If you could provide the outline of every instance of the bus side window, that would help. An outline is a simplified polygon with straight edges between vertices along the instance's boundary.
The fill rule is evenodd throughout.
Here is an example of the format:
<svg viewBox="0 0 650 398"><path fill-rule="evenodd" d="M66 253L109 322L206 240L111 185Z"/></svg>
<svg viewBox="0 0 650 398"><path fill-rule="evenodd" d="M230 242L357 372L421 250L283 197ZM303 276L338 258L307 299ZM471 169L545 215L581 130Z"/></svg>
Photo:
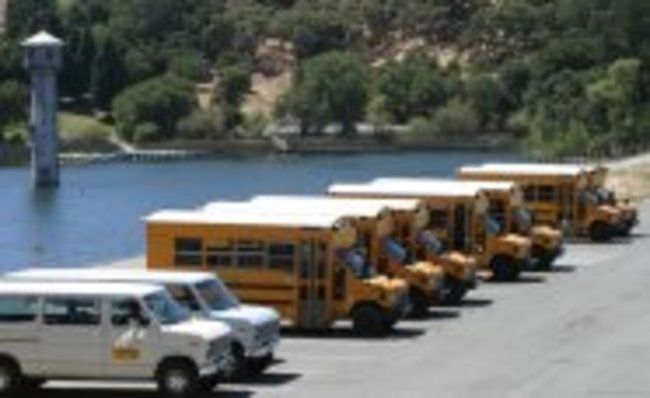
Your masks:
<svg viewBox="0 0 650 398"><path fill-rule="evenodd" d="M556 201L557 197L557 190L554 186L548 185L544 185L546 186L540 186L538 189L538 201L543 202L552 202Z"/></svg>
<svg viewBox="0 0 650 398"><path fill-rule="evenodd" d="M446 230L448 226L449 219L447 210L432 210L431 213L430 228L436 230Z"/></svg>
<svg viewBox="0 0 650 398"><path fill-rule="evenodd" d="M268 263L270 269L284 271L290 274L294 273L295 247L294 243L282 242L275 242L269 244L267 248Z"/></svg>
<svg viewBox="0 0 650 398"><path fill-rule="evenodd" d="M523 189L524 196L524 200L527 202L536 202L535 187L533 186L525 186Z"/></svg>
<svg viewBox="0 0 650 398"><path fill-rule="evenodd" d="M183 238L185 237L175 239L175 264L178 266L185 266L194 267L203 265L203 241L198 238Z"/></svg>
<svg viewBox="0 0 650 398"><path fill-rule="evenodd" d="M236 259L237 267L242 268L256 268L264 266L264 260L266 252L265 246L262 241L240 240L236 244Z"/></svg>
<svg viewBox="0 0 650 398"><path fill-rule="evenodd" d="M231 267L234 263L234 244L230 239L225 241L217 242L211 242L206 250L206 261L209 266L216 267Z"/></svg>
<svg viewBox="0 0 650 398"><path fill-rule="evenodd" d="M346 298L347 284L346 286L347 278L347 271L345 267L337 260L335 260L336 263L333 274L332 273L333 281L332 288L334 300L343 300Z"/></svg>

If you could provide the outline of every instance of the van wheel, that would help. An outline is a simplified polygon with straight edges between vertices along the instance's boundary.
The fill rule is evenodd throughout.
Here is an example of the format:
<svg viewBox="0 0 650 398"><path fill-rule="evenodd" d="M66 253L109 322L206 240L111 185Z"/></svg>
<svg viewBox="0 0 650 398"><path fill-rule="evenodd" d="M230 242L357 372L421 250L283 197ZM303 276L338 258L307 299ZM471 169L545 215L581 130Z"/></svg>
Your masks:
<svg viewBox="0 0 650 398"><path fill-rule="evenodd" d="M172 361L163 365L158 373L157 382L159 391L165 396L171 398L186 398L190 397L200 389L198 372L194 366L184 361Z"/></svg>
<svg viewBox="0 0 650 398"><path fill-rule="evenodd" d="M496 281L512 281L516 280L519 276L521 269L512 258L504 256L497 256L491 261L490 267L493 273L493 279Z"/></svg>
<svg viewBox="0 0 650 398"><path fill-rule="evenodd" d="M40 378L25 378L22 382L21 387L29 391L34 391L40 389L47 381L47 380Z"/></svg>
<svg viewBox="0 0 650 398"><path fill-rule="evenodd" d="M410 316L416 318L423 318L428 314L429 310L428 302L427 298L425 294L422 290L415 288L410 288L409 292L411 307Z"/></svg>
<svg viewBox="0 0 650 398"><path fill-rule="evenodd" d="M232 381L240 381L244 379L248 376L247 362L245 357L244 350L242 346L238 344L233 344L231 351L229 355L228 360L222 372L225 380Z"/></svg>
<svg viewBox="0 0 650 398"><path fill-rule="evenodd" d="M273 364L274 358L274 354L267 354L266 356L253 360L251 370L255 375L259 375L265 371Z"/></svg>
<svg viewBox="0 0 650 398"><path fill-rule="evenodd" d="M19 368L13 361L4 359L6 360L0 360L0 396L10 396L17 392L22 383L22 378L21 373Z"/></svg>
<svg viewBox="0 0 650 398"><path fill-rule="evenodd" d="M609 241L612 237L606 224L601 222L594 222L590 227L589 236L590 234L590 239L594 242L605 242Z"/></svg>
<svg viewBox="0 0 650 398"><path fill-rule="evenodd" d="M378 337L386 334L388 330L385 325L383 312L377 306L370 304L361 304L352 312L353 330L356 335L368 337Z"/></svg>

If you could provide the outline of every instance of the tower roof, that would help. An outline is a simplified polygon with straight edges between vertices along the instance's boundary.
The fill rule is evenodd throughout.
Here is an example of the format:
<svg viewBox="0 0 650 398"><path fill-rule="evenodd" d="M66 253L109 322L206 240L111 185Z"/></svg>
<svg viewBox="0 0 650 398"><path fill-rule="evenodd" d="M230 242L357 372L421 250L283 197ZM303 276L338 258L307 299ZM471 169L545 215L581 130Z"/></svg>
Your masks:
<svg viewBox="0 0 650 398"><path fill-rule="evenodd" d="M52 35L46 31L40 31L40 32L22 42L22 46L27 47L45 47L49 46L54 47L59 47L64 45L62 40Z"/></svg>

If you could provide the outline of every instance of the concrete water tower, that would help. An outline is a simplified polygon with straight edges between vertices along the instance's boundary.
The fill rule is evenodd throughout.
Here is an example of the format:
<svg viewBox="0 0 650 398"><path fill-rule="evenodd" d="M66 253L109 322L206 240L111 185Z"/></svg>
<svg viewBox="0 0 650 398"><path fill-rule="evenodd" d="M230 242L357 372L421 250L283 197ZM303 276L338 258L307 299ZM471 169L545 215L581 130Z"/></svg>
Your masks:
<svg viewBox="0 0 650 398"><path fill-rule="evenodd" d="M57 123L58 95L57 88L57 74L62 64L62 53L63 41L42 30L41 32L25 40L22 44L25 50L24 65L31 75L31 101L29 129L32 143L31 148L32 176L35 187L56 187L59 183L59 164L58 159L59 141Z"/></svg>

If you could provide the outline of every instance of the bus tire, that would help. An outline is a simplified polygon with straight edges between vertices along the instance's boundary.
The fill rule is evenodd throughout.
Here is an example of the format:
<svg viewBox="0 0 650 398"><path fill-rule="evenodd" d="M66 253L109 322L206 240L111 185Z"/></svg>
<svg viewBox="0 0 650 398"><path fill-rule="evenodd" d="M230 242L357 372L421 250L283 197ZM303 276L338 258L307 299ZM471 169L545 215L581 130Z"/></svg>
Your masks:
<svg viewBox="0 0 650 398"><path fill-rule="evenodd" d="M590 239L594 242L606 242L611 240L612 236L609 228L606 223L601 222L597 221L592 223L589 229L589 233Z"/></svg>
<svg viewBox="0 0 650 398"><path fill-rule="evenodd" d="M198 371L191 361L182 359L171 359L163 362L157 372L156 379L159 392L164 396L170 398L188 398L192 397L199 391L201 386L199 380L199 376Z"/></svg>
<svg viewBox="0 0 650 398"><path fill-rule="evenodd" d="M449 279L446 286L442 301L444 305L455 306L461 304L469 289L467 285L464 281L456 279Z"/></svg>
<svg viewBox="0 0 650 398"><path fill-rule="evenodd" d="M23 379L20 368L16 362L12 358L0 358L0 396L16 396L23 384Z"/></svg>
<svg viewBox="0 0 650 398"><path fill-rule="evenodd" d="M507 282L514 281L518 278L521 271L521 268L513 258L506 256L497 256L491 261L490 265L493 275L493 280L501 282Z"/></svg>
<svg viewBox="0 0 650 398"><path fill-rule="evenodd" d="M429 309L428 300L426 294L422 290L415 288L409 288L409 297L411 305L411 310L409 316L416 318L422 318L428 315Z"/></svg>
<svg viewBox="0 0 650 398"><path fill-rule="evenodd" d="M384 321L384 312L374 304L366 303L357 306L352 312L353 330L356 335L366 337L377 337L385 335L388 330Z"/></svg>

